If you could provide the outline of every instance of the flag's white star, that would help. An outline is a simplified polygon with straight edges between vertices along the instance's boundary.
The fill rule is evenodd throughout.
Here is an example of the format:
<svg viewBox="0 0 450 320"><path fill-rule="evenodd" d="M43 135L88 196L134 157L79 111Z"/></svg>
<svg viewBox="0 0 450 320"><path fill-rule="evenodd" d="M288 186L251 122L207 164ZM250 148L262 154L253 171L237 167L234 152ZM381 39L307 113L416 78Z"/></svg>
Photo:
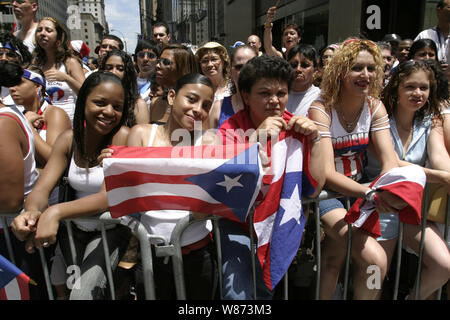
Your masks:
<svg viewBox="0 0 450 320"><path fill-rule="evenodd" d="M232 188L237 187L243 187L243 185L237 181L242 177L242 174L234 178L231 178L226 175L224 175L224 181L217 183L217 185L222 186L226 188L227 193L229 193Z"/></svg>
<svg viewBox="0 0 450 320"><path fill-rule="evenodd" d="M280 206L281 208L282 206L285 211L282 218L280 225L281 226L283 225L292 219L295 219L297 222L297 224L300 224L301 208L301 204L299 194L298 185L297 183L290 198L288 199L281 199L280 202Z"/></svg>

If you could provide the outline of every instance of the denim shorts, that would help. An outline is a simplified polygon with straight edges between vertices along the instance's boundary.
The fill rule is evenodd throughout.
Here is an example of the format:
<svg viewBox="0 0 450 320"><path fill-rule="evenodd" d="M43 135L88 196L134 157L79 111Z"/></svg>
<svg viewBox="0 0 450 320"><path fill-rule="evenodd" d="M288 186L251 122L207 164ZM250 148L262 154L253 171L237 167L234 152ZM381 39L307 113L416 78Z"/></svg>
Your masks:
<svg viewBox="0 0 450 320"><path fill-rule="evenodd" d="M397 237L398 236L399 218L397 213L387 213L385 214L379 214L380 227L381 231L381 236L377 238L377 241L380 241L393 239Z"/></svg>
<svg viewBox="0 0 450 320"><path fill-rule="evenodd" d="M319 211L321 219L326 213L336 209L341 208L345 209L344 202L345 204L345 198L333 198L331 199L323 200L319 202Z"/></svg>

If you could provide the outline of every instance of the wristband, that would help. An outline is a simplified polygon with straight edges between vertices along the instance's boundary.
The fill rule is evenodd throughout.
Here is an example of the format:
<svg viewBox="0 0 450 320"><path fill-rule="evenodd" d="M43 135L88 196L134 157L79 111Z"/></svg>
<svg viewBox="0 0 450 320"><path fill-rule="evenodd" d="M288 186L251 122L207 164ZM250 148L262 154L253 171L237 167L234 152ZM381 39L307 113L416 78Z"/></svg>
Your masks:
<svg viewBox="0 0 450 320"><path fill-rule="evenodd" d="M319 142L321 139L321 134L320 133L315 137L317 138L315 138L310 142L314 143Z"/></svg>
<svg viewBox="0 0 450 320"><path fill-rule="evenodd" d="M269 23L265 23L264 26L266 28L272 28L273 27L273 23L267 24Z"/></svg>

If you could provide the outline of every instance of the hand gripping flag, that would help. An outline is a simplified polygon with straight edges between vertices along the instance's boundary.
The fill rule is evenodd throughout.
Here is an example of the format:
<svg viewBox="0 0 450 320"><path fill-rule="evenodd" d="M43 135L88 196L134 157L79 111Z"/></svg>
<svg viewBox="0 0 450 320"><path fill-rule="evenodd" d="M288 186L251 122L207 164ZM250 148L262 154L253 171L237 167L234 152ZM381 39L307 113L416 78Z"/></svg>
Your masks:
<svg viewBox="0 0 450 320"><path fill-rule="evenodd" d="M0 300L29 300L29 289L28 285L30 281L30 278L8 260L1 255L0 256Z"/></svg>
<svg viewBox="0 0 450 320"><path fill-rule="evenodd" d="M104 159L103 164L108 201L111 216L116 218L122 216L153 210L185 210L202 213L219 215L238 222L245 222L259 191L262 178L262 169L258 152L259 148L258 144L246 145L212 146L168 147L133 147L113 146L114 152L111 158Z"/></svg>
<svg viewBox="0 0 450 320"><path fill-rule="evenodd" d="M280 133L278 141L271 147L269 142L268 153L271 158L271 178L269 188L262 201L255 209L254 218L254 226L258 241L257 250L257 255L262 267L264 280L267 287L272 290L278 283L287 271L299 248L306 220L303 213L301 201L302 197L312 195L317 187L317 183L311 176L309 171L310 149L305 137L298 137L284 131Z"/></svg>
<svg viewBox="0 0 450 320"><path fill-rule="evenodd" d="M418 225L421 221L421 209L423 192L426 181L426 177L422 168L416 165L394 168L377 178L370 186L372 189L389 191L407 203L406 207L398 212L400 221L405 223ZM368 201L363 201L363 199L358 199L346 214L345 221L365 230L374 237L381 237L381 230L379 220L379 215L375 208L374 202Z"/></svg>

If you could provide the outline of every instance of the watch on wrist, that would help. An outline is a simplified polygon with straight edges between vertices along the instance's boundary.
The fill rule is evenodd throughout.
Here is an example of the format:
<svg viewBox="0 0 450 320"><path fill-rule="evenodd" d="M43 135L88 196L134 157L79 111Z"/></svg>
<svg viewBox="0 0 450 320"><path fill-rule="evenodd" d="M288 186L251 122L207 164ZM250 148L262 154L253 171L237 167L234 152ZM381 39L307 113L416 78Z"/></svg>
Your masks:
<svg viewBox="0 0 450 320"><path fill-rule="evenodd" d="M270 23L265 23L264 26L266 28L272 28L273 27L273 23L268 24Z"/></svg>

